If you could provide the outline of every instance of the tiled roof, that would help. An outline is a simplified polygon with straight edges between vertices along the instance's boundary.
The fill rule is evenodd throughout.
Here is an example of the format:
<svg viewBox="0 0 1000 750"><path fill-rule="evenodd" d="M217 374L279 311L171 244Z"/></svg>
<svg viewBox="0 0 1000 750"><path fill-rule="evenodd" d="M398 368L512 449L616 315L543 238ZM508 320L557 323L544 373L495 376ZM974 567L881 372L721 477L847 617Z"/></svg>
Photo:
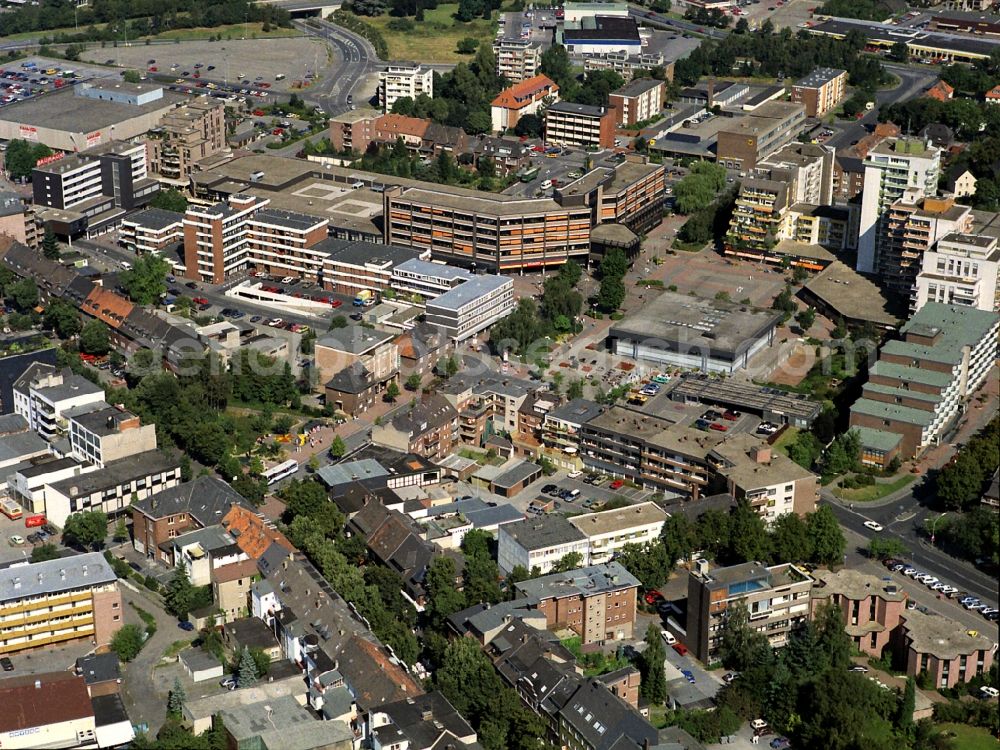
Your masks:
<svg viewBox="0 0 1000 750"><path fill-rule="evenodd" d="M111 291L95 286L85 300L83 304L83 311L100 320L115 329L119 328L134 309L132 303Z"/></svg>
<svg viewBox="0 0 1000 750"><path fill-rule="evenodd" d="M278 530L267 519L263 518L254 511L240 506L234 505L222 520L222 524L236 539L237 546L253 560L259 559L272 544L277 544L292 553L295 549L294 545Z"/></svg>
<svg viewBox="0 0 1000 750"><path fill-rule="evenodd" d="M356 696L359 709L365 711L386 703L393 703L407 698L422 695L424 691L419 684L374 643L360 636L353 636L338 655L339 669Z"/></svg>
<svg viewBox="0 0 1000 750"><path fill-rule="evenodd" d="M374 126L383 136L388 133L402 136L406 135L423 138L430 123L429 120L389 113L375 120Z"/></svg>
<svg viewBox="0 0 1000 750"><path fill-rule="evenodd" d="M500 92L490 104L495 107L502 107L508 109L520 109L532 103L542 97L559 93L559 87L551 79L544 75L537 75L518 83Z"/></svg>

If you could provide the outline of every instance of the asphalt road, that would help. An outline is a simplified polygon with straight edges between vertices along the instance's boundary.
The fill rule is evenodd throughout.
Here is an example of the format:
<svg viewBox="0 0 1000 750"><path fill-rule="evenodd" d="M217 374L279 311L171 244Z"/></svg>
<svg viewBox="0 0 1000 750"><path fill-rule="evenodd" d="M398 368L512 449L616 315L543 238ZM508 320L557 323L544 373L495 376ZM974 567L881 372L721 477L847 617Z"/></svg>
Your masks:
<svg viewBox="0 0 1000 750"><path fill-rule="evenodd" d="M144 645L137 658L125 666L122 687L122 696L132 724L148 723L150 736L154 736L166 717L166 700L156 690L152 677L154 667L158 664L165 651L173 641L179 639L183 633L177 626L177 620L166 613L149 593L134 587L131 583L123 582L121 587L125 610L125 621L143 626L131 602L154 616L157 626L156 633Z"/></svg>
<svg viewBox="0 0 1000 750"><path fill-rule="evenodd" d="M827 498L822 501L831 508L842 526L863 538L865 548L873 537L896 538L912 552L907 559L912 565L993 605L997 605L997 581L966 562L953 557L928 543L917 533L927 515L932 515L920 506L919 500L911 492L893 503L876 508L860 507L858 503L853 510ZM883 532L875 532L863 525L866 520L876 521L884 527Z"/></svg>
<svg viewBox="0 0 1000 750"><path fill-rule="evenodd" d="M931 85L936 78L932 73L911 66L888 64L883 62L883 66L890 72L900 78L900 84L896 88L880 90L876 93L877 106L862 118L845 125L838 122L835 134L824 144L838 149L845 149L865 137L877 125L879 108L894 102L910 99Z"/></svg>
<svg viewBox="0 0 1000 750"><path fill-rule="evenodd" d="M336 74L328 74L309 91L308 99L315 102L331 115L340 114L350 109L347 99L365 77L383 67L371 44L361 36L324 20L312 19L313 23L295 21L294 25L300 30L321 38L331 45L340 59L341 65Z"/></svg>

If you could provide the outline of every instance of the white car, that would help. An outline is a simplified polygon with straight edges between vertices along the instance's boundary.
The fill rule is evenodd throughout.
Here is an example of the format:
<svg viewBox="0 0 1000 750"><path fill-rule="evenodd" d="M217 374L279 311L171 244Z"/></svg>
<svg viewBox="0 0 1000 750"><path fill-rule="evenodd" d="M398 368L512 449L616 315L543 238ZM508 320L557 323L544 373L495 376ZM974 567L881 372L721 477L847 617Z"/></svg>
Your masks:
<svg viewBox="0 0 1000 750"><path fill-rule="evenodd" d="M928 576L930 577L925 577L922 581L926 586L931 587L938 583L939 579L933 576Z"/></svg>
<svg viewBox="0 0 1000 750"><path fill-rule="evenodd" d="M678 642L673 634L666 630L661 630L661 635L663 639L668 646L671 646Z"/></svg>
<svg viewBox="0 0 1000 750"><path fill-rule="evenodd" d="M931 589L934 591L943 591L947 588L947 584L940 582L932 584Z"/></svg>
<svg viewBox="0 0 1000 750"><path fill-rule="evenodd" d="M581 476L582 476L583 472L579 470L575 470L568 473L567 477L571 479L575 479Z"/></svg>
<svg viewBox="0 0 1000 750"><path fill-rule="evenodd" d="M867 528L876 532L880 532L883 531L883 526L873 521L865 521L863 525Z"/></svg>
<svg viewBox="0 0 1000 750"><path fill-rule="evenodd" d="M994 687L988 686L981 686L980 691L984 698L988 698L997 699L1000 695L1000 690Z"/></svg>

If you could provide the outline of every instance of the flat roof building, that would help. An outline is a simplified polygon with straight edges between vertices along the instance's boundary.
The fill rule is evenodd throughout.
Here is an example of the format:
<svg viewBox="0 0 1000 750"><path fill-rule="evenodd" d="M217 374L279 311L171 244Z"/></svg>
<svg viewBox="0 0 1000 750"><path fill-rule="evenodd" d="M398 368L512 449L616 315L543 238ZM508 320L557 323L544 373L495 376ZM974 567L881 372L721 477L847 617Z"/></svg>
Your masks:
<svg viewBox="0 0 1000 750"><path fill-rule="evenodd" d="M547 573L565 554L580 553L583 565L588 563L589 539L579 529L563 516L547 515L501 526L498 533L498 564L502 571L509 572L519 565L529 570L537 566L542 573Z"/></svg>
<svg viewBox="0 0 1000 750"><path fill-rule="evenodd" d="M667 518L666 512L653 502L645 502L634 505L572 517L570 521L589 541L589 554L586 558L592 566L610 562L629 544L636 544L640 546L658 539Z"/></svg>
<svg viewBox="0 0 1000 750"><path fill-rule="evenodd" d="M725 125L717 133L717 162L729 169L744 171L752 169L761 161L794 138L805 121L805 107L801 104L793 102L769 101L734 123Z"/></svg>
<svg viewBox="0 0 1000 750"><path fill-rule="evenodd" d="M612 107L579 104L563 101L546 108L544 122L545 139L547 143L569 147L579 147L596 146L609 149L614 145L615 111Z"/></svg>
<svg viewBox="0 0 1000 750"><path fill-rule="evenodd" d="M609 332L615 354L658 365L668 365L731 374L746 367L753 355L771 344L781 315L773 311L758 311L733 303L692 297L671 292L663 292L638 311L613 324Z"/></svg>
<svg viewBox="0 0 1000 750"><path fill-rule="evenodd" d="M907 610L902 615L902 623L894 643L898 657L905 666L906 674L914 676L926 672L931 678L935 687L941 689L953 687L960 682L968 682L976 676L989 672L995 657L996 645L987 634L971 630L951 619L934 614L926 614L913 610Z"/></svg>
<svg viewBox="0 0 1000 750"><path fill-rule="evenodd" d="M786 424L805 429L809 427L821 411L822 404L805 394L800 394L771 387L758 386L754 383L731 380L722 380L698 373L684 373L679 381L669 391L670 399L684 403L702 403L756 414L766 421L779 424Z"/></svg>
<svg viewBox="0 0 1000 750"><path fill-rule="evenodd" d="M805 77L795 82L792 87L791 101L801 103L805 106L805 113L807 117L823 117L828 113L834 110L846 96L847 78L847 70L828 68L817 68Z"/></svg>

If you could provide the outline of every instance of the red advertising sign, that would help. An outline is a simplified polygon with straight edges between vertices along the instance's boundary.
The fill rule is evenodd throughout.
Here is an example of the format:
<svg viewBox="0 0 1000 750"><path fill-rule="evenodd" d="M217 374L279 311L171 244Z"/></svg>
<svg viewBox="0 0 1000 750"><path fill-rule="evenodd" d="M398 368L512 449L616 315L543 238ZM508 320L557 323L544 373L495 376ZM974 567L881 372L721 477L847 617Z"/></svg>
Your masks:
<svg viewBox="0 0 1000 750"><path fill-rule="evenodd" d="M60 151L49 156L41 158L36 161L36 167L45 165L59 160L63 158L64 154Z"/></svg>
<svg viewBox="0 0 1000 750"><path fill-rule="evenodd" d="M38 133L35 127L21 124L23 125L19 125L19 138L38 141Z"/></svg>
<svg viewBox="0 0 1000 750"><path fill-rule="evenodd" d="M86 143L88 149L92 147L100 144L102 136L102 131L96 131L91 133L87 134L86 139Z"/></svg>

